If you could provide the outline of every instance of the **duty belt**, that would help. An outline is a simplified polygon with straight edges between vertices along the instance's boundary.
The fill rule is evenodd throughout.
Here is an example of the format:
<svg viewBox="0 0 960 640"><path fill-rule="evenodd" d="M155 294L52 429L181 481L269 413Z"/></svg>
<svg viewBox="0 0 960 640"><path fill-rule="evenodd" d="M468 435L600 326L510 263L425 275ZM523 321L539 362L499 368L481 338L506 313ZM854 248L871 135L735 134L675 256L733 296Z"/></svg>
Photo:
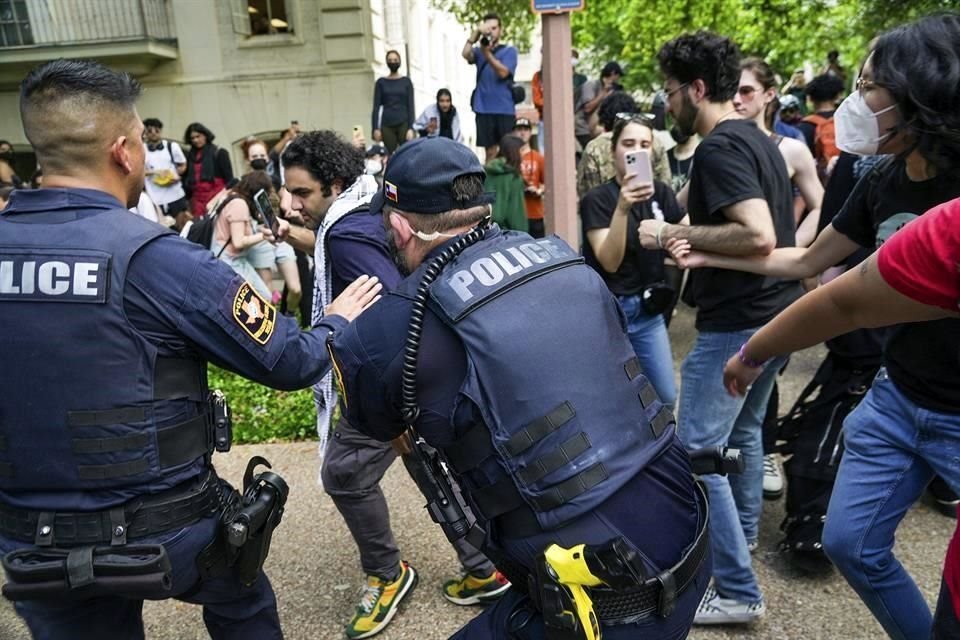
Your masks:
<svg viewBox="0 0 960 640"><path fill-rule="evenodd" d="M602 624L609 625L628 624L655 614L665 618L672 612L675 602L698 574L702 566L709 547L707 499L704 487L697 481L697 495L703 513L694 542L679 561L673 567L633 588L617 590L606 588L591 588L589 591L597 617ZM499 570L510 580L514 587L524 590L539 610L540 604L537 598L538 590L534 575L525 567L494 551L492 559Z"/></svg>
<svg viewBox="0 0 960 640"><path fill-rule="evenodd" d="M220 480L212 470L202 476L161 493L136 499L108 510L93 512L60 512L17 509L0 503L0 535L39 546L73 546L106 543L114 545L126 544L127 539L143 538L182 528L218 511L221 503Z"/></svg>

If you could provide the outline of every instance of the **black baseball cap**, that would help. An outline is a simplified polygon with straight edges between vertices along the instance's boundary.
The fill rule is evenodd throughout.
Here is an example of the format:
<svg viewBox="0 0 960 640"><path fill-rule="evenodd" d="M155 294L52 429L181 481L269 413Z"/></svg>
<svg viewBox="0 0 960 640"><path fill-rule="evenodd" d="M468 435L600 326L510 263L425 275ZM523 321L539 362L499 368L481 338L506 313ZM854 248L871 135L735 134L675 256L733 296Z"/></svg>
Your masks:
<svg viewBox="0 0 960 640"><path fill-rule="evenodd" d="M423 214L437 214L456 209L465 209L494 202L495 194L490 191L468 201L455 200L452 191L452 185L455 178L465 175L477 175L484 179L485 173L476 155L466 146L444 137L425 137L408 142L399 147L390 158L384 174L382 187L374 196L370 205L371 212L378 213L386 206L392 206L404 212Z"/></svg>

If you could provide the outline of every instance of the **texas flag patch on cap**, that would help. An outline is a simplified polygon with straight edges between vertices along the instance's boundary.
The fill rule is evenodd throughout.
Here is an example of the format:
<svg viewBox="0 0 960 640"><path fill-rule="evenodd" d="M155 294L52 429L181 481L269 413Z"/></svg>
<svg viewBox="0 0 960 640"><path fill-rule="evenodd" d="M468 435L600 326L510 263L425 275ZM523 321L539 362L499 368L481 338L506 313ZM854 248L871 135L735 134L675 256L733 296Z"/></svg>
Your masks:
<svg viewBox="0 0 960 640"><path fill-rule="evenodd" d="M387 181L384 181L384 194L387 199L393 202L398 202L398 194L397 187L393 184Z"/></svg>

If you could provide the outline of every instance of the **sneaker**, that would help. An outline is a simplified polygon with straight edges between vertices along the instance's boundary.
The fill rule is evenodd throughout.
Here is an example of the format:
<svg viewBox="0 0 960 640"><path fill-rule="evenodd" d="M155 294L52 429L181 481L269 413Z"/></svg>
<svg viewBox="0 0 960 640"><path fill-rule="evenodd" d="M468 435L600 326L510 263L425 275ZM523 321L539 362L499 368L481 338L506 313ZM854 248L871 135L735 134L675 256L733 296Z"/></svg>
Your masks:
<svg viewBox="0 0 960 640"><path fill-rule="evenodd" d="M749 541L747 542L747 546L749 553L753 554L758 548L759 544L758 540L753 540L755 541Z"/></svg>
<svg viewBox="0 0 960 640"><path fill-rule="evenodd" d="M765 605L763 600L753 603L746 603L720 597L715 588L709 587L702 598L694 619L694 624L706 625L711 624L732 624L753 622L761 617L765 611Z"/></svg>
<svg viewBox="0 0 960 640"><path fill-rule="evenodd" d="M937 475L930 483L927 490L933 500L936 507L942 514L948 517L956 519L958 514L957 510L960 503L958 497L941 477Z"/></svg>
<svg viewBox="0 0 960 640"><path fill-rule="evenodd" d="M443 586L443 596L452 603L463 606L488 603L498 599L505 594L512 585L500 571L495 571L487 577L479 578L467 573L462 579L447 581Z"/></svg>
<svg viewBox="0 0 960 640"><path fill-rule="evenodd" d="M386 627L397 612L399 604L411 592L418 582L418 577L414 568L404 561L401 565L401 572L397 579L389 583L375 576L368 576L367 583L361 592L361 599L354 616L345 629L346 637L352 639L368 638L375 635Z"/></svg>
<svg viewBox="0 0 960 640"><path fill-rule="evenodd" d="M763 456L763 496L765 499L772 500L778 499L783 493L784 489L784 485L782 473L780 466L775 454L768 454Z"/></svg>

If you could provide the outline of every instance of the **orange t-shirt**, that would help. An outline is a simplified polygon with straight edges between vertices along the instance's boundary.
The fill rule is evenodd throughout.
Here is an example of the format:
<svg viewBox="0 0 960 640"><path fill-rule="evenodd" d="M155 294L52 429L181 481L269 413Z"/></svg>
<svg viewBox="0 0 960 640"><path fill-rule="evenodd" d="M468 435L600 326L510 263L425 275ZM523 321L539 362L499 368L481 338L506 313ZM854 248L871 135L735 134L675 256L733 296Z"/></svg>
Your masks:
<svg viewBox="0 0 960 640"><path fill-rule="evenodd" d="M521 174L526 186L542 189L545 181L544 172L544 157L538 151L530 150L521 157ZM544 200L542 196L525 193L524 196L527 219L544 219Z"/></svg>

